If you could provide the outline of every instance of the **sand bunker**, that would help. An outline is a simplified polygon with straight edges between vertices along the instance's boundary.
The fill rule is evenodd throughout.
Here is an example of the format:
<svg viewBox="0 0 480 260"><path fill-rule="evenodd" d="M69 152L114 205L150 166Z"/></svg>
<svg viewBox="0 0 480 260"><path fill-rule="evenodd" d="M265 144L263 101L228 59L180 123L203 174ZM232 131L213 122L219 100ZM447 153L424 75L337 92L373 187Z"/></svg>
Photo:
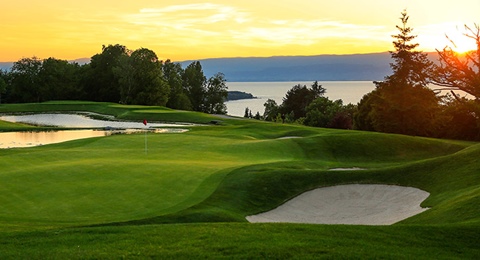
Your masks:
<svg viewBox="0 0 480 260"><path fill-rule="evenodd" d="M423 212L428 209L420 207L420 203L428 197L430 193L414 188L389 185L370 185L355 184L351 185L344 185L321 188L306 192L300 195L271 211L247 217L248 222L275 222L298 223L330 224L386 225L389 225Z"/></svg>

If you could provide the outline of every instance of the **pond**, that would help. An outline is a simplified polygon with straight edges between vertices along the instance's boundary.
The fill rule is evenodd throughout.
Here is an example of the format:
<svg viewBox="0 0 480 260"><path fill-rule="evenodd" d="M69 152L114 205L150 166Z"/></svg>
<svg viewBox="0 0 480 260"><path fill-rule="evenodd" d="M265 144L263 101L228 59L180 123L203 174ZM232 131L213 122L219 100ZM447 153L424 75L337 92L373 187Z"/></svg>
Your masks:
<svg viewBox="0 0 480 260"><path fill-rule="evenodd" d="M186 129L174 128L167 128L163 129L154 129L136 130L132 129L126 130L73 130L48 131L10 132L0 133L0 149L16 148L31 147L62 142L86 138L108 136L115 134L125 134L143 132L147 131L153 133L179 133L186 132Z"/></svg>
<svg viewBox="0 0 480 260"><path fill-rule="evenodd" d="M8 115L0 116L0 120L34 125L49 126L83 128L103 128L103 130L84 129L82 130L38 131L16 132L10 132L0 133L0 149L30 147L86 138L106 136L114 134L125 134L141 132L164 133L182 133L188 130L178 127L190 125L188 124L176 124L154 123L148 122L146 126L141 122L115 121L94 119L85 115L71 114L30 114L28 115Z"/></svg>
<svg viewBox="0 0 480 260"><path fill-rule="evenodd" d="M92 114L24 114L20 115L6 115L0 116L0 120L12 122L46 126L68 127L77 128L118 128L122 129L141 128L145 128L142 122L121 121L105 120L94 119L87 115L91 115ZM147 122L149 127L175 127L189 125L187 124L178 124L156 123ZM100 115L96 115L106 118L108 116Z"/></svg>
<svg viewBox="0 0 480 260"><path fill-rule="evenodd" d="M0 133L0 148L8 148L29 147L42 145L47 144L56 143L78 139L94 137L105 136L107 135L107 131L85 130L72 130L70 131L54 131L32 132L14 132Z"/></svg>

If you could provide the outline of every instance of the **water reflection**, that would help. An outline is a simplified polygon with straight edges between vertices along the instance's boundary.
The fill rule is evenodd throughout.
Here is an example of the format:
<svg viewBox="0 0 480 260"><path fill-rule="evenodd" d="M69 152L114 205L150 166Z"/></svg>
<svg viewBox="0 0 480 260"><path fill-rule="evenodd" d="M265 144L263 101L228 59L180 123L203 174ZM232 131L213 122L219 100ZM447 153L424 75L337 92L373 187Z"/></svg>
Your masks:
<svg viewBox="0 0 480 260"><path fill-rule="evenodd" d="M79 139L107 136L115 134L127 134L148 131L154 133L182 133L188 130L185 129L172 128L167 129L160 129L138 130L131 129L127 130L114 130L110 131L106 130L72 130L52 131L30 132L12 132L0 133L0 149L13 148L31 147L62 142Z"/></svg>
<svg viewBox="0 0 480 260"><path fill-rule="evenodd" d="M0 148L5 148L28 147L37 146L41 145L61 142L85 138L104 136L107 135L106 131L84 130L74 130L70 131L58 131L36 132L14 132L0 133Z"/></svg>
<svg viewBox="0 0 480 260"><path fill-rule="evenodd" d="M69 127L96 128L120 128L124 129L131 128L145 128L142 122L113 121L101 120L91 118L85 115L73 114L29 114L27 115L10 115L0 116L0 120L12 122L46 126ZM153 127L171 127L180 126L186 124L177 124L155 123L148 123L148 126Z"/></svg>

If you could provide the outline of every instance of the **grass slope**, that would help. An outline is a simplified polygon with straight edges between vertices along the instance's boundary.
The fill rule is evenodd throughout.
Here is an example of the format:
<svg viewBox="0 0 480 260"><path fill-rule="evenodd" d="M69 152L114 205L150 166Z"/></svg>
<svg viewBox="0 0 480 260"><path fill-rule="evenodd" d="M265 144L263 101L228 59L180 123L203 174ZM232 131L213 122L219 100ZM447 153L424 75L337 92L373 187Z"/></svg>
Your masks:
<svg viewBox="0 0 480 260"><path fill-rule="evenodd" d="M475 143L365 132L321 129L244 120L222 119L222 126L194 126L186 134L149 134L149 152L145 154L143 148L144 136L140 134L94 138L32 148L0 150L0 258L77 258L166 257L310 258L314 257L341 258L363 257L370 258L478 258L480 254L480 162L480 144ZM246 224L244 216L268 210L305 191L319 187L347 183L380 183L415 187L428 191L431 195L422 205L432 209L392 226L384 227L277 224ZM39 104L1 105L0 112L90 111L135 120L146 118L161 121L205 122L219 119L214 116L155 107L122 106L108 103L78 102L51 102ZM336 167L361 167L367 170L336 172L327 170ZM25 127L0 121L0 130L7 131ZM217 222L239 222L229 224Z"/></svg>
<svg viewBox="0 0 480 260"><path fill-rule="evenodd" d="M0 235L0 256L4 259L112 259L126 258L195 259L214 258L247 259L386 259L477 259L480 254L479 243L480 227L399 226L377 227L367 226L268 224L209 223L211 224L184 224L83 228L22 233L9 233Z"/></svg>

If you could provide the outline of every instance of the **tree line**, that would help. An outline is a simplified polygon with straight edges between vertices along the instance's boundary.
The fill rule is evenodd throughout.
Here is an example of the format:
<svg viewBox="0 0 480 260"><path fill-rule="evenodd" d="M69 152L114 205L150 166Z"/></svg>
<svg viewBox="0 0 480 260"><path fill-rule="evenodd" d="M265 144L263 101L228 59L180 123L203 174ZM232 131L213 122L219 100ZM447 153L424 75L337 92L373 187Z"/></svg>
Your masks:
<svg viewBox="0 0 480 260"><path fill-rule="evenodd" d="M0 102L11 103L41 102L55 100L84 100L130 104L164 106L176 109L189 110L210 113L226 114L226 108L224 102L227 97L227 89L225 76L220 73L206 79L200 61L194 61L183 70L180 64L169 61L160 61L154 51L144 48L131 51L121 44L102 46L102 52L91 57L90 63L81 65L63 60L52 58L42 60L35 57L19 59L8 72L0 70Z"/></svg>
<svg viewBox="0 0 480 260"><path fill-rule="evenodd" d="M357 105L344 105L342 100L333 101L324 96L326 90L315 81L310 87L298 85L293 86L287 93L280 105L270 99L264 104L265 110L262 118L267 121L288 122L294 122L310 126L352 129L431 137L470 140L480 140L480 27L476 23L474 27L465 26L465 36L476 42L477 49L463 54L459 54L449 47L437 51L440 59L435 63L429 60L426 53L414 50L420 45L412 42L417 36L412 34L413 29L407 26L409 17L405 11L400 16L401 25L395 27L400 31L397 35L392 35L395 51L390 52L393 61L390 65L393 73L385 77L383 81L374 82L376 88L371 92L366 94ZM244 117L252 117L252 113L247 109ZM457 94L454 90L458 90L470 96ZM433 85L438 87L436 89L429 87ZM258 114L254 118L261 118Z"/></svg>

